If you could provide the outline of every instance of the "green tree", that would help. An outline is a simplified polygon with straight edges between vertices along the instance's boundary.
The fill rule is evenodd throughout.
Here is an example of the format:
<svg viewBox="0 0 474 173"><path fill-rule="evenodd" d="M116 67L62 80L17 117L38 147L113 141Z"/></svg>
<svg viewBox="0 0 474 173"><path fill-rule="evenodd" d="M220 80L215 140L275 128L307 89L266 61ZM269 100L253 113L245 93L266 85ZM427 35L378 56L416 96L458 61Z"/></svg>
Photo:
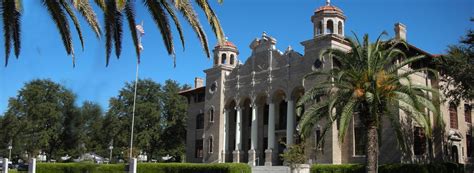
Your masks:
<svg viewBox="0 0 474 173"><path fill-rule="evenodd" d="M146 152L149 159L158 159L159 156L163 156L168 154L178 161L182 159L181 157L184 153L186 100L177 93L183 88L176 81L167 80L164 86L148 79L138 81L135 119L134 134L134 154L138 154L139 151ZM105 117L104 121L103 130L107 140L114 139L114 146L119 148L114 152L121 152L128 153L129 142L130 138L130 129L133 103L134 87L134 82L124 84L126 85L121 89L118 96L110 99L110 105Z"/></svg>
<svg viewBox="0 0 474 173"><path fill-rule="evenodd" d="M305 80L309 78L318 77L323 80L305 93L298 103L298 111L300 115L304 105L311 105L305 111L300 123L302 135L307 138L316 123L324 119L327 123L323 131L324 135L334 122L338 122L339 129L338 134L339 141L342 142L353 117L356 112L367 131L367 164L366 171L372 173L377 172L379 135L379 131L382 127L381 119L389 119L395 131L401 147L405 149L404 139L398 113L394 113L393 109L399 109L408 114L407 118L412 120L422 127L427 136L431 138L432 128L429 117L424 110L428 110L434 113L435 122L441 123L440 116L437 106L427 97L427 93L436 94L435 90L426 86L418 85L410 79L410 75L430 71L430 69L424 68L405 71L399 70L404 67L425 57L424 56L406 57L405 53L396 47L407 45L397 40L382 41L380 36L375 43L370 43L368 35L365 35L362 43L358 40L348 39L351 49L348 53L337 49L329 49L322 51L320 57L332 57L331 61L335 64L334 68L316 71L305 76ZM400 63L392 63L399 59ZM318 98L324 98L318 102Z"/></svg>
<svg viewBox="0 0 474 173"><path fill-rule="evenodd" d="M9 103L6 116L11 118L20 120L18 126L14 125L12 128L13 132L18 132L17 139L21 139L22 146L32 157L40 150L44 151L50 160L56 154L62 145L61 135L63 134L64 123L65 117L73 116L75 109L74 104L76 96L71 91L60 85L50 80L33 80L25 84L25 85L19 92L17 96L9 99ZM14 127L19 129L15 130Z"/></svg>
<svg viewBox="0 0 474 173"><path fill-rule="evenodd" d="M77 123L79 134L80 147L80 152L91 151L98 153L104 153L108 147L110 141L104 141L102 138L102 131L101 129L103 125L104 118L102 108L96 103L88 101L84 101L80 109L80 119Z"/></svg>
<svg viewBox="0 0 474 173"><path fill-rule="evenodd" d="M441 88L445 96L454 103L457 104L462 100L470 100L474 99L474 30L470 29L472 30L468 30L466 36L461 39L460 44L456 45L452 45L448 47L448 53L438 58L433 59L435 65L440 72L443 77L441 79L442 83ZM474 23L474 17L470 20Z"/></svg>
<svg viewBox="0 0 474 173"><path fill-rule="evenodd" d="M186 120L187 102L185 98L177 93L187 87L185 86L181 87L176 81L171 80L167 80L163 89L162 99L163 105L163 113L162 111L163 119L162 123L163 127L163 131L162 138L167 140L162 140L161 145L165 152L167 152L162 154L168 154L174 158L174 161L182 161L185 153L186 129Z"/></svg>
<svg viewBox="0 0 474 173"><path fill-rule="evenodd" d="M139 80L138 82L136 106L134 132L134 148L138 149L149 154L151 156L157 153L156 149L159 149L158 145L160 141L160 137L162 129L160 124L162 104L161 103L161 85L151 80ZM121 147L120 151L125 151L129 146L132 113L134 93L134 82L130 83L126 83L124 87L120 91L118 96L110 99L110 104L104 124L104 130L109 131L106 136L110 136L113 139L116 146Z"/></svg>
<svg viewBox="0 0 474 173"><path fill-rule="evenodd" d="M174 57L174 45L170 23L175 25L179 34L183 48L185 44L180 22L177 17L176 10L181 13L197 35L207 56L210 57L207 38L194 9L189 0L143 0L143 5L147 8L157 27L160 30L167 52ZM50 15L60 34L67 54L72 56L74 67L74 48L70 29L69 18L73 23L81 43L82 49L84 51L84 41L81 28L76 13L80 13L95 33L98 38L101 37L102 32L100 28L98 20L89 0L41 0L42 3ZM138 60L140 56L140 47L137 35L135 29L136 24L135 19L135 0L93 0L104 13L104 22L106 57L106 64L108 65L110 55L112 47L115 47L115 51L117 58L120 56L122 47L123 19L125 15L134 45ZM21 35L21 24L22 0L3 0L0 5L0 13L3 18L4 44L5 46L5 67L8 63L12 43L17 59L20 53L21 45L20 33ZM219 42L223 42L224 34L216 15L207 0L195 0L196 5L203 10ZM173 20L171 23L168 18ZM223 0L217 0L221 3Z"/></svg>

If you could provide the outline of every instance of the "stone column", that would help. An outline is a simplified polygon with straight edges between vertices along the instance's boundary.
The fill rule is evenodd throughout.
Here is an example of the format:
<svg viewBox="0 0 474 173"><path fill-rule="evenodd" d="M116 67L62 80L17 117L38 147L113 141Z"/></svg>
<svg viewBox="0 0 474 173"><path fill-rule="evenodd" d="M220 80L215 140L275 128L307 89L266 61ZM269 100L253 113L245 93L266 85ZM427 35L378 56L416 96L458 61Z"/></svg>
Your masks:
<svg viewBox="0 0 474 173"><path fill-rule="evenodd" d="M223 148L220 162L223 163L227 162L226 161L226 153L228 149L227 147L228 147L227 137L228 133L228 124L227 119L228 121L229 111L226 109L224 109L224 125L223 138Z"/></svg>
<svg viewBox="0 0 474 173"><path fill-rule="evenodd" d="M293 144L293 136L295 128L294 125L295 124L294 121L295 117L294 116L295 111L294 108L294 101L292 100L288 100L287 109L287 114L286 137L287 140L286 143L288 146Z"/></svg>
<svg viewBox="0 0 474 173"><path fill-rule="evenodd" d="M235 163L239 163L240 161L240 151L242 147L241 140L241 135L242 123L241 125L242 110L240 106L239 106L237 107L236 108L237 111L236 116L236 133L235 140L236 142L235 149L233 152L233 162Z"/></svg>
<svg viewBox="0 0 474 173"><path fill-rule="evenodd" d="M252 115L251 132L251 147L248 153L249 155L248 164L251 166L256 166L256 152L258 140L257 138L258 132L258 120L257 116L258 112L258 107L256 104L252 104Z"/></svg>
<svg viewBox="0 0 474 173"><path fill-rule="evenodd" d="M269 108L268 127L268 139L267 150L265 150L265 166L272 166L272 151L275 147L274 148L275 138L275 105L271 100L269 103Z"/></svg>

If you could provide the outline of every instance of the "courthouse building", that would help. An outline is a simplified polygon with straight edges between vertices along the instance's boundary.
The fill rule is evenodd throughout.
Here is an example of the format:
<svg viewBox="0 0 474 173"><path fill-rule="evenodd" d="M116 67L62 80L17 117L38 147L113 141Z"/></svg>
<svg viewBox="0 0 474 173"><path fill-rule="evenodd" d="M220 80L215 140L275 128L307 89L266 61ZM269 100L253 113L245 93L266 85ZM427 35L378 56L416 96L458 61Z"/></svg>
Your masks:
<svg viewBox="0 0 474 173"><path fill-rule="evenodd" d="M295 112L295 105L304 92L318 83L317 79L306 81L303 86L302 80L304 75L317 69L332 68L333 62L328 58L320 61L319 52L327 48L334 48L349 51L350 47L345 40L346 17L341 9L327 2L324 6L318 7L310 18L315 32L307 34L310 39L301 42L305 52L296 52L290 47L283 51L276 49L277 40L265 33L250 43L251 54L244 63L239 62L239 48L228 40L224 43L216 45L213 51L213 66L205 70L206 79L195 78L195 88L179 93L188 98L188 108L186 150L186 162L207 163L240 162L252 165L283 165L280 155L288 145L300 142L297 132L298 117ZM417 125L404 118L406 115L401 111L393 111L399 114L410 146L410 152L401 152L397 144L395 133L389 123L384 121L383 125L379 159L381 163L398 163L423 162L431 158L449 160L465 163L471 162L471 106L467 103L462 102L458 105L449 105L443 102L441 106L445 127L433 141L429 142ZM309 163L365 163L365 130L354 117L343 144L338 141L336 124L324 137L324 145L317 147L316 143L321 140L321 133L324 122L315 125L313 134L307 141L307 154ZM438 86L440 81L425 73L419 73L411 76L415 82L428 86ZM406 39L407 29L402 23L395 23L395 39ZM406 54L410 56L423 54L430 58L436 57L410 44ZM406 68L418 68L430 63L422 62Z"/></svg>

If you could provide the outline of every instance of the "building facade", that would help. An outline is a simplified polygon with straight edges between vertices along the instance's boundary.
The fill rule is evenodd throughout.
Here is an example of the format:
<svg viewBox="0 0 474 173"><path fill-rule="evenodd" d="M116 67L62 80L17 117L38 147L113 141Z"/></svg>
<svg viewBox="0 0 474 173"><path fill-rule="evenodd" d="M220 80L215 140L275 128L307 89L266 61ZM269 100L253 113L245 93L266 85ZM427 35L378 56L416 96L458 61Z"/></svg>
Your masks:
<svg viewBox="0 0 474 173"><path fill-rule="evenodd" d="M214 48L213 66L205 71L206 75L205 82L200 78L195 78L195 88L179 93L188 98L188 108L186 158L188 162L204 163L229 162L241 162L253 165L282 165L283 161L279 155L285 151L287 145L300 142L297 132L297 124L299 120L295 111L295 104L305 91L317 84L319 79L308 80L302 83L303 76L316 69L332 68L334 62L329 58L320 59L319 54L323 49L333 48L349 51L350 47L345 40L345 25L346 17L342 10L328 2L325 6L317 8L311 18L314 29L311 39L300 42L304 47L304 53L295 52L290 46L284 52L276 49L277 40L265 33L250 43L251 54L243 65L238 59L239 52L237 47L228 40ZM442 101L441 106L444 122L449 123L444 127L440 128L439 137L429 141L415 124L407 119L402 111L394 110L399 116L402 123L406 125L405 132L411 145L411 152L401 152L398 146L394 131L388 121L383 121L380 163L397 163L422 162L432 159L450 159L462 163L470 162L470 156L472 155L471 136L472 109L470 104L463 102L459 105L448 105ZM324 137L325 143L321 146L316 145L321 139L321 128L325 122L315 125L314 134L306 140L309 162L338 164L345 163L365 163L365 132L355 117L343 143L338 142L336 124ZM439 80L425 73L419 73L412 76L413 80L426 86L435 87L439 85ZM395 26L395 38L406 40L406 27L398 22ZM430 58L434 56L409 44L409 55L424 54Z"/></svg>

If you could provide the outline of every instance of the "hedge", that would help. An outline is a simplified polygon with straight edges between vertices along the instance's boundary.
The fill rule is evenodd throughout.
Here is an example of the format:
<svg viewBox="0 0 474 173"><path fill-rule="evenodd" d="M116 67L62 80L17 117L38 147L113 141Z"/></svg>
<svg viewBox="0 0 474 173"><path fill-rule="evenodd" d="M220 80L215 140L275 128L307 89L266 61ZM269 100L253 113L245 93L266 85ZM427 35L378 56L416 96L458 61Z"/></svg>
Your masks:
<svg viewBox="0 0 474 173"><path fill-rule="evenodd" d="M464 173L464 167L462 164L448 163L433 163L431 164L387 164L379 166L378 173L401 173L399 172L408 173ZM334 165L316 164L311 167L311 173L365 173L365 165L350 164Z"/></svg>
<svg viewBox="0 0 474 173"><path fill-rule="evenodd" d="M139 163L138 166L137 173L251 173L251 168L246 164L236 164L232 163L224 164L202 164L180 163ZM81 163L37 163L37 173L125 173L126 165L122 164L103 164Z"/></svg>
<svg viewBox="0 0 474 173"><path fill-rule="evenodd" d="M203 164L181 163L155 163L157 164L149 163L145 163L141 164L138 164L137 172L140 173L251 173L251 167L246 164L231 163L221 164Z"/></svg>

